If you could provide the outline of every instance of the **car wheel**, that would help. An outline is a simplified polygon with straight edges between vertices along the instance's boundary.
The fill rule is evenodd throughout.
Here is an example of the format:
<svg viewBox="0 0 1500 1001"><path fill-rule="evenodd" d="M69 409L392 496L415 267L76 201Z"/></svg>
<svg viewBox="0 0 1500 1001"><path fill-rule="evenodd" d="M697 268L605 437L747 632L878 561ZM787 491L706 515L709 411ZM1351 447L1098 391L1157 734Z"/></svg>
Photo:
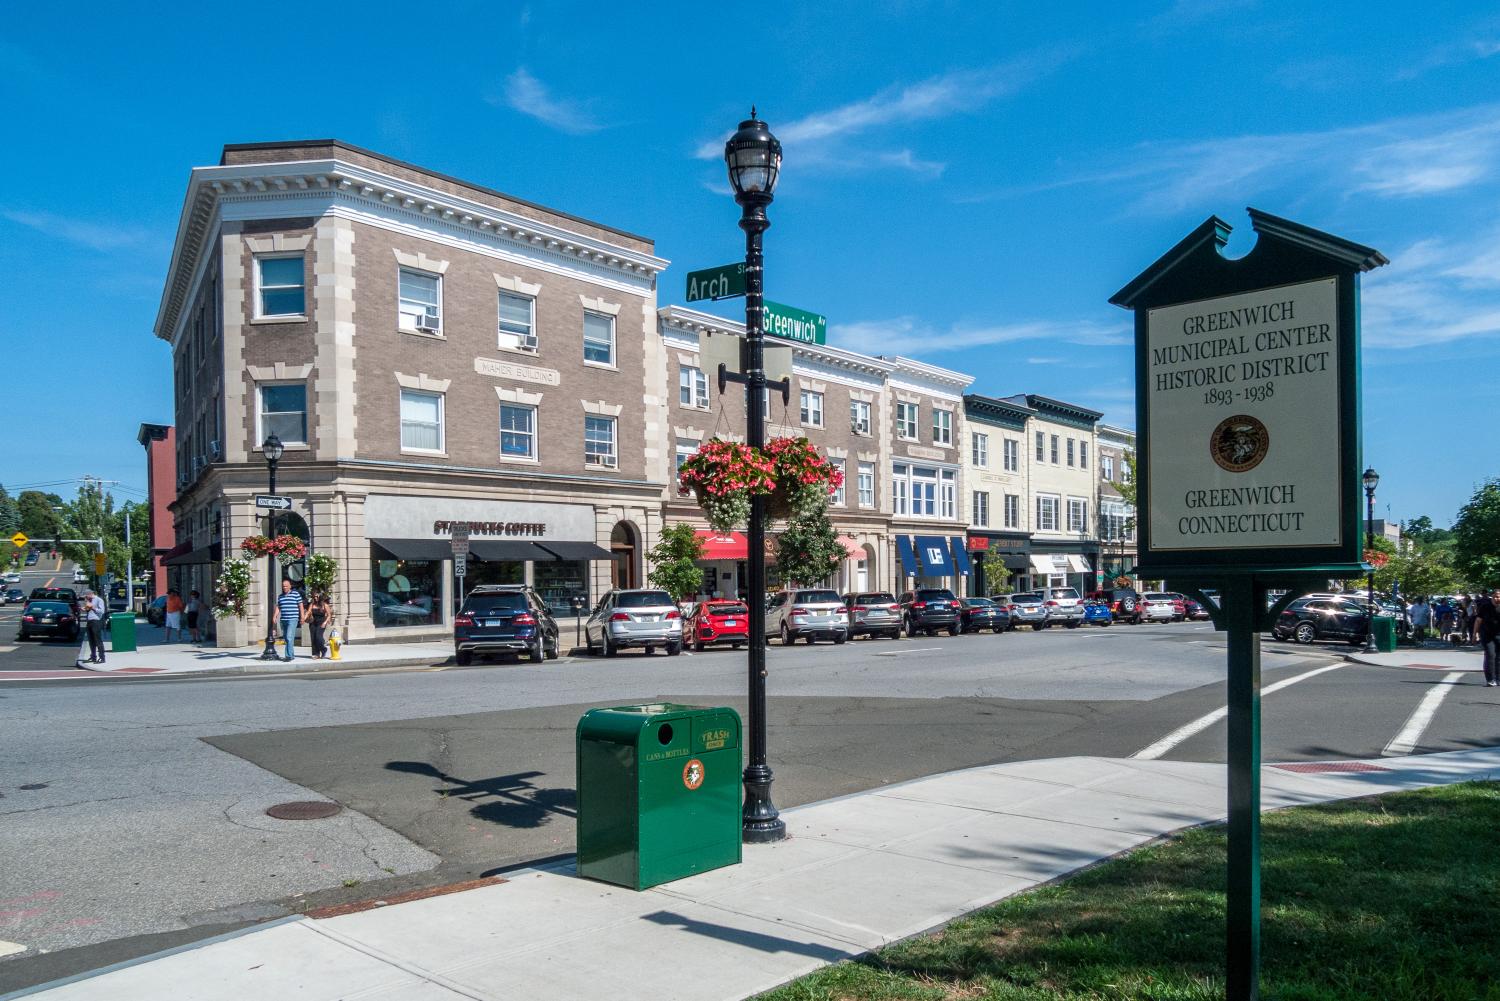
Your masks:
<svg viewBox="0 0 1500 1001"><path fill-rule="evenodd" d="M1112 620L1105 620L1100 624L1104 627L1108 627L1112 625Z"/></svg>
<svg viewBox="0 0 1500 1001"><path fill-rule="evenodd" d="M1296 641L1300 644L1311 644L1317 639L1317 632L1315 627L1312 623L1304 622L1298 624L1294 631L1293 636Z"/></svg>
<svg viewBox="0 0 1500 1001"><path fill-rule="evenodd" d="M789 646L793 645L794 641L786 624L783 623L780 630L780 641L783 646Z"/></svg>
<svg viewBox="0 0 1500 1001"><path fill-rule="evenodd" d="M841 645L845 643L847 639L847 636L843 634L836 634L833 641L837 645Z"/></svg>
<svg viewBox="0 0 1500 1001"><path fill-rule="evenodd" d="M455 663L459 666L469 666L473 660L473 653L470 651L461 651L455 653Z"/></svg>
<svg viewBox="0 0 1500 1001"><path fill-rule="evenodd" d="M736 642L732 643L732 650L739 650L743 648L744 644L741 642Z"/></svg>
<svg viewBox="0 0 1500 1001"><path fill-rule="evenodd" d="M555 636L550 646L546 649L545 654L546 659L550 659L555 660L560 658L560 638Z"/></svg>
<svg viewBox="0 0 1500 1001"><path fill-rule="evenodd" d="M670 643L666 646L665 650L668 656L678 656L682 650L682 643Z"/></svg>
<svg viewBox="0 0 1500 1001"><path fill-rule="evenodd" d="M1033 630L1039 631L1047 628L1051 624L1044 622L1033 624Z"/></svg>
<svg viewBox="0 0 1500 1001"><path fill-rule="evenodd" d="M1000 626L993 627L993 632L997 635L1001 634L1008 631L1006 627Z"/></svg>
<svg viewBox="0 0 1500 1001"><path fill-rule="evenodd" d="M1076 628L1082 624L1080 621L1074 621L1067 622L1067 627L1071 629Z"/></svg>
<svg viewBox="0 0 1500 1001"><path fill-rule="evenodd" d="M806 645L810 646L815 645L816 639L813 634L808 634L805 638Z"/></svg>
<svg viewBox="0 0 1500 1001"><path fill-rule="evenodd" d="M913 622L908 619L905 626L906 635L910 638L915 638L917 635L917 630Z"/></svg>
<svg viewBox="0 0 1500 1001"><path fill-rule="evenodd" d="M948 626L947 631L950 636L955 636L959 634L961 628L956 624Z"/></svg>
<svg viewBox="0 0 1500 1001"><path fill-rule="evenodd" d="M701 638L695 638L693 642L692 648L694 652L701 653L705 651L705 646Z"/></svg>
<svg viewBox="0 0 1500 1001"><path fill-rule="evenodd" d="M604 651L604 656L612 658L618 656L619 651L607 634L602 636L602 643Z"/></svg>
<svg viewBox="0 0 1500 1001"><path fill-rule="evenodd" d="M545 658L545 652L543 640L539 636L534 645L528 647L527 651L528 659L534 663L541 663Z"/></svg>

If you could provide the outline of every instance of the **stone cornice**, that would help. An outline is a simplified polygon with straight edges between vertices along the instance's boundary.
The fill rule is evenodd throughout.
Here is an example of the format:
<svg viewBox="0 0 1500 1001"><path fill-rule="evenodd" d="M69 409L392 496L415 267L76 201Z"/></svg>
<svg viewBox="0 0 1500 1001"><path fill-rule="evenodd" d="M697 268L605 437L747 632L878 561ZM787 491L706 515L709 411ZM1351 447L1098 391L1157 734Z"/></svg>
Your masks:
<svg viewBox="0 0 1500 1001"><path fill-rule="evenodd" d="M1028 405L1044 417L1092 429L1098 420L1104 415L1100 412L1035 394L1027 394L1025 398Z"/></svg>
<svg viewBox="0 0 1500 1001"><path fill-rule="evenodd" d="M1024 430L1028 419L1036 414L1032 409L1007 401L969 393L963 398L966 415L969 419L989 423L1014 430Z"/></svg>
<svg viewBox="0 0 1500 1001"><path fill-rule="evenodd" d="M884 359L893 365L893 373L898 375L905 374L955 388L961 392L975 381L974 376L961 372L944 368L903 356Z"/></svg>

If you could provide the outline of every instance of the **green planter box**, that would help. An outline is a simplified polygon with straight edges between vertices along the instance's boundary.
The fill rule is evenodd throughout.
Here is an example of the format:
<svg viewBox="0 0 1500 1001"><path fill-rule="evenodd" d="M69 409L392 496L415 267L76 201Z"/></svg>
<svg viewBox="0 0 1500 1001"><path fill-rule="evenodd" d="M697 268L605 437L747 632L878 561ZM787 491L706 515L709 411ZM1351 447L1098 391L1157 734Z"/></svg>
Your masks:
<svg viewBox="0 0 1500 1001"><path fill-rule="evenodd" d="M111 651L116 653L137 651L135 614L128 612L115 612L110 615L108 627L111 635Z"/></svg>
<svg viewBox="0 0 1500 1001"><path fill-rule="evenodd" d="M662 703L589 710L577 725L578 873L583 876L639 890L741 861L741 721L735 710Z"/></svg>

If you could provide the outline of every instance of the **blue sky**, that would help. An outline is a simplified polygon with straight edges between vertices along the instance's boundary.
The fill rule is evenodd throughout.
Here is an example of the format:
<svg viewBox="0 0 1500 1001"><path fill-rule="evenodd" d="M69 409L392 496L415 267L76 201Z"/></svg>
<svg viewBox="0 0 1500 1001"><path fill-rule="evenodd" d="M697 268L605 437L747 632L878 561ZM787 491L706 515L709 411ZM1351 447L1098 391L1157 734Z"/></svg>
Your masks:
<svg viewBox="0 0 1500 1001"><path fill-rule="evenodd" d="M686 271L734 261L743 248L718 151L753 100L786 146L784 170L767 239L769 296L829 315L832 342L875 353L899 351L976 374L980 393L1038 392L1095 407L1118 423L1133 424L1129 316L1105 300L1209 214L1234 224L1233 255L1252 246L1247 204L1379 248L1394 262L1364 280L1366 460L1381 471L1380 510L1400 519L1426 513L1445 525L1482 479L1500 474L1494 433L1500 373L1500 13L1484 3L1323 3L1216 0L1051 5L867 2L814 4L384 3L306 8L155 4L148 18L121 4L30 5L8 13L0 42L0 83L12 138L0 187L0 264L20 294L0 317L10 424L0 448L0 481L11 488L91 474L122 482L131 497L145 485L137 423L171 420L169 350L150 334L189 168L216 161L223 142L336 137L654 238L671 265L659 301L681 302Z"/></svg>

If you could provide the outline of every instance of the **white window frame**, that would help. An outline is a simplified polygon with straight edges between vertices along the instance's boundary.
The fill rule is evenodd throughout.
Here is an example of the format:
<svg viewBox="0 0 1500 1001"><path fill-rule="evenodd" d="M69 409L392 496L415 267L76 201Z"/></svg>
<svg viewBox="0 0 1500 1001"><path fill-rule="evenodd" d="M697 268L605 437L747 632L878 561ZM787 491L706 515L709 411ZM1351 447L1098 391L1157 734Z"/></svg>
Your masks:
<svg viewBox="0 0 1500 1001"><path fill-rule="evenodd" d="M1084 469L1088 469L1088 442L1080 439L1079 446L1079 468Z"/></svg>
<svg viewBox="0 0 1500 1001"><path fill-rule="evenodd" d="M618 421L617 417L587 414L584 423L584 464L591 468L618 468ZM589 427L591 421L607 422L609 430L609 449L607 453L598 451L590 452Z"/></svg>
<svg viewBox="0 0 1500 1001"><path fill-rule="evenodd" d="M398 329L404 332L427 336L443 337L443 278L441 274L403 266L399 266L397 287L398 305ZM417 300L403 298L401 291L401 277L406 274L431 279L436 283L436 304L423 303ZM415 318L418 314L435 321L434 331L419 330ZM414 317L408 321L408 313Z"/></svg>
<svg viewBox="0 0 1500 1001"><path fill-rule="evenodd" d="M1060 465L1059 435L1054 434L1050 436L1049 451L1050 463L1054 465Z"/></svg>
<svg viewBox="0 0 1500 1001"><path fill-rule="evenodd" d="M1089 531L1088 514L1088 499L1070 496L1066 500L1067 531L1071 533L1087 535Z"/></svg>
<svg viewBox="0 0 1500 1001"><path fill-rule="evenodd" d="M875 467L873 463L859 462L857 468L857 496L858 506L862 508L873 508L875 504Z"/></svg>
<svg viewBox="0 0 1500 1001"><path fill-rule="evenodd" d="M941 470L939 474L938 507L938 517L948 520L956 520L958 516L956 489L957 478L954 470Z"/></svg>
<svg viewBox="0 0 1500 1001"><path fill-rule="evenodd" d="M1131 483L1133 479L1129 465L1122 456L1120 468L1120 482L1127 484Z"/></svg>
<svg viewBox="0 0 1500 1001"><path fill-rule="evenodd" d="M502 461L513 462L529 462L534 463L539 461L538 410L536 405L507 402L502 402L498 411L499 429L500 457ZM529 412L529 430L524 432L505 428L504 423L504 414L507 409ZM525 436L529 441L529 451L524 455L509 453L504 450L504 439L507 434Z"/></svg>
<svg viewBox="0 0 1500 1001"><path fill-rule="evenodd" d="M292 448L307 448L309 443L305 440L308 436L310 417L308 409L308 396L306 381L286 380L284 381L269 381L256 383L256 402L257 442L263 442L267 435L264 423L265 415L263 389L270 387L297 386L303 389L303 440L297 441L282 440L283 445ZM278 411L277 414L295 413L295 411Z"/></svg>
<svg viewBox="0 0 1500 1001"><path fill-rule="evenodd" d="M1004 495L1003 502L1004 528L1020 529L1020 495L1008 493Z"/></svg>
<svg viewBox="0 0 1500 1001"><path fill-rule="evenodd" d="M902 515L909 515L909 466L905 464L893 464L892 469L892 484L893 514Z"/></svg>
<svg viewBox="0 0 1500 1001"><path fill-rule="evenodd" d="M675 442L675 452L674 475L679 472L684 462L696 455L700 447L700 443L693 439L677 438Z"/></svg>
<svg viewBox="0 0 1500 1001"><path fill-rule="evenodd" d="M610 314L585 309L582 334L583 340L583 364L592 367L612 369L617 369L617 342L616 317ZM607 321L609 328L609 356L608 361L601 361L588 359L588 350L590 342L588 335L588 320L590 316Z"/></svg>
<svg viewBox="0 0 1500 1001"><path fill-rule="evenodd" d="M398 420L401 452L434 455L445 455L445 394L427 391L402 388L398 395ZM437 402L437 420L436 424L438 444L436 448L407 445L405 440L406 418L399 412L408 395L419 397L435 398Z"/></svg>
<svg viewBox="0 0 1500 1001"><path fill-rule="evenodd" d="M1066 465L1072 468L1075 464L1075 440L1069 436L1066 440Z"/></svg>
<svg viewBox="0 0 1500 1001"><path fill-rule="evenodd" d="M1101 457L1100 463L1101 475L1102 480L1113 481L1114 477L1114 461L1112 456L1105 455Z"/></svg>
<svg viewBox="0 0 1500 1001"><path fill-rule="evenodd" d="M1008 472L1019 472L1019 442L1010 438L1004 438L1002 443L1003 453L1003 469Z"/></svg>
<svg viewBox="0 0 1500 1001"><path fill-rule="evenodd" d="M971 455L972 463L976 468L985 469L989 468L988 457L988 434L984 433L974 432L971 439Z"/></svg>
<svg viewBox="0 0 1500 1001"><path fill-rule="evenodd" d="M847 462L845 458L830 457L828 461L841 473L844 474L842 481L830 497L830 506L847 507Z"/></svg>
<svg viewBox="0 0 1500 1001"><path fill-rule="evenodd" d="M1035 461L1039 463L1045 462L1045 434L1038 430L1035 434Z"/></svg>
<svg viewBox="0 0 1500 1001"><path fill-rule="evenodd" d="M824 393L809 389L801 389L799 395L799 419L802 426L816 428L824 428Z"/></svg>
<svg viewBox="0 0 1500 1001"><path fill-rule="evenodd" d="M679 406L691 409L708 410L710 406L707 375L701 368L683 363L679 363Z"/></svg>
<svg viewBox="0 0 1500 1001"><path fill-rule="evenodd" d="M1034 531L1039 532L1058 532L1061 503L1060 494L1040 494L1036 495L1036 506Z"/></svg>
<svg viewBox="0 0 1500 1001"><path fill-rule="evenodd" d="M989 492L976 490L972 494L972 524L976 527L989 527Z"/></svg>
<svg viewBox="0 0 1500 1001"><path fill-rule="evenodd" d="M497 292L497 345L499 349L534 355L539 354L539 342L536 320L536 300L534 296L529 296L499 288ZM505 329L506 322L500 308L501 304L507 297L527 303L529 317L527 323L527 329L524 333ZM517 340L516 344L505 343L508 337Z"/></svg>
<svg viewBox="0 0 1500 1001"><path fill-rule="evenodd" d="M307 290L305 253L300 252L258 254L254 256L253 274L254 288L254 319L278 322L288 322L305 321L307 317ZM296 259L302 262L301 279L297 286L285 285L268 285L264 283L261 265L263 261ZM263 293L268 290L276 291L289 289L294 287L301 289L303 298L303 309L295 313L265 313Z"/></svg>
<svg viewBox="0 0 1500 1001"><path fill-rule="evenodd" d="M850 406L851 428L852 433L867 437L872 433L871 426L871 413L872 409L870 401L856 400L851 400Z"/></svg>
<svg viewBox="0 0 1500 1001"><path fill-rule="evenodd" d="M918 404L899 400L895 405L896 437L902 440L913 441L919 440L919 434L918 429L920 417L920 408Z"/></svg>
<svg viewBox="0 0 1500 1001"><path fill-rule="evenodd" d="M951 446L953 442L953 411L939 408L933 408L933 444L945 446Z"/></svg>

